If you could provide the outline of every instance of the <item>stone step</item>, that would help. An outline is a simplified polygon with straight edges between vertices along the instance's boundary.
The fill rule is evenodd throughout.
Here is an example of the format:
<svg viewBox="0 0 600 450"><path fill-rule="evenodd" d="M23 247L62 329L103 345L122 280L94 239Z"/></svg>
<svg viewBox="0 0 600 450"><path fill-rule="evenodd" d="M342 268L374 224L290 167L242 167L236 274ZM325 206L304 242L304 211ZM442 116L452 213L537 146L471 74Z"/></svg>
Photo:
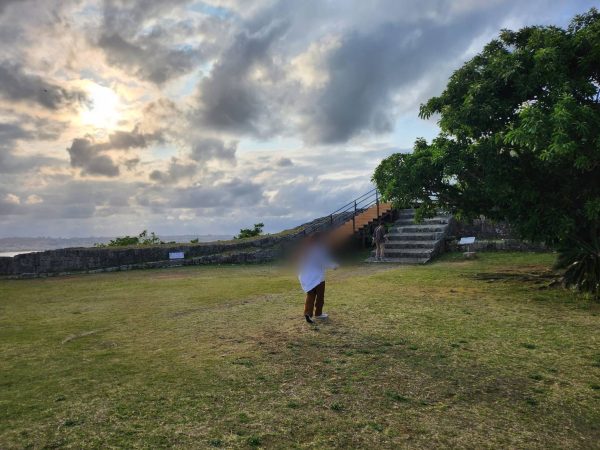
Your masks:
<svg viewBox="0 0 600 450"><path fill-rule="evenodd" d="M416 225L445 225L449 223L450 217L435 217L433 218L424 219L422 222L415 223L413 219L402 219L398 220L394 223L394 227L398 227Z"/></svg>
<svg viewBox="0 0 600 450"><path fill-rule="evenodd" d="M415 258L428 259L431 254L433 249L388 249L386 248L384 252L385 256L400 258Z"/></svg>
<svg viewBox="0 0 600 450"><path fill-rule="evenodd" d="M417 214L413 211L415 210L409 211L404 210L397 213L397 216L399 220L409 219L410 218L414 218ZM450 218L452 215L445 212L438 212L432 217L425 218L423 219L434 218L439 218L441 217L446 218Z"/></svg>
<svg viewBox="0 0 600 450"><path fill-rule="evenodd" d="M385 250L392 249L415 249L419 248L428 249L432 250L435 246L438 240L427 240L423 241L411 240L397 240L395 241L388 241L385 245Z"/></svg>
<svg viewBox="0 0 600 450"><path fill-rule="evenodd" d="M443 237L443 233L405 233L391 232L387 234L389 242L398 240L403 241L437 241Z"/></svg>
<svg viewBox="0 0 600 450"><path fill-rule="evenodd" d="M385 258L381 261L376 260L374 256L367 258L366 262L375 263L390 263L406 265L416 265L428 263L428 259L408 258L384 257Z"/></svg>
<svg viewBox="0 0 600 450"><path fill-rule="evenodd" d="M443 233L446 227L439 225L413 225L409 226L394 227L391 231L393 232L400 233Z"/></svg>

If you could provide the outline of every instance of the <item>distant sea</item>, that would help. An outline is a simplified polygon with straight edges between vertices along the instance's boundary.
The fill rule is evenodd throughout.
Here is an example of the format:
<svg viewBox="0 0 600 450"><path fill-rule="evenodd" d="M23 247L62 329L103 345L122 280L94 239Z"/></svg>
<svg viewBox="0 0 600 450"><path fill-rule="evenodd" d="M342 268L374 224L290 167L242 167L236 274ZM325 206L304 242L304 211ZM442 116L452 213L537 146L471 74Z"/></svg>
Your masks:
<svg viewBox="0 0 600 450"><path fill-rule="evenodd" d="M16 252L0 252L0 257L12 257L21 254L30 253L33 251L18 251Z"/></svg>
<svg viewBox="0 0 600 450"><path fill-rule="evenodd" d="M98 243L108 243L113 238L103 237L63 238L41 237L7 237L5 238L0 238L0 257L12 257L19 254L73 247L91 247ZM165 235L159 237L166 242L189 243L192 239L197 239L201 242L206 242L231 239L232 235L175 235L171 236Z"/></svg>

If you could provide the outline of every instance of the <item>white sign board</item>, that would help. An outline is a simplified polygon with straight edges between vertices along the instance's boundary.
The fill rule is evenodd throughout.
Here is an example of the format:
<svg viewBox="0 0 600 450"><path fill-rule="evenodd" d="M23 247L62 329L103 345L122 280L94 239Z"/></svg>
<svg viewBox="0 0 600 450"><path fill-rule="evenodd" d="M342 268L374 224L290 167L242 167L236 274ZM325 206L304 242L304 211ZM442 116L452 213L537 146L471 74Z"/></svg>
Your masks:
<svg viewBox="0 0 600 450"><path fill-rule="evenodd" d="M170 252L169 255L169 259L172 260L184 259L184 252Z"/></svg>
<svg viewBox="0 0 600 450"><path fill-rule="evenodd" d="M466 245L473 244L475 241L475 237L463 237L459 240L458 244L461 245Z"/></svg>

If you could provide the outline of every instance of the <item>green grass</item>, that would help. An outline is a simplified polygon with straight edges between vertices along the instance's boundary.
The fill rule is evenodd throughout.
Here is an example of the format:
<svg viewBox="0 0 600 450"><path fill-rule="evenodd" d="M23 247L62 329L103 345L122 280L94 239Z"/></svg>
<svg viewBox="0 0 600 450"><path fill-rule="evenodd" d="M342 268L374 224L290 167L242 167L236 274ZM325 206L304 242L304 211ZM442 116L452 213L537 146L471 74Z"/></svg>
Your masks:
<svg viewBox="0 0 600 450"><path fill-rule="evenodd" d="M464 261L452 254L429 266L405 267L354 264L329 274L326 307L332 319L313 328L301 320L303 297L293 273L276 266L200 267L91 275L22 281L0 281L0 448L115 448L403 448L594 448L600 441L600 306L570 292L512 278L490 282L475 275L502 272L540 273L552 265L553 254L503 254L482 254L477 261Z"/></svg>

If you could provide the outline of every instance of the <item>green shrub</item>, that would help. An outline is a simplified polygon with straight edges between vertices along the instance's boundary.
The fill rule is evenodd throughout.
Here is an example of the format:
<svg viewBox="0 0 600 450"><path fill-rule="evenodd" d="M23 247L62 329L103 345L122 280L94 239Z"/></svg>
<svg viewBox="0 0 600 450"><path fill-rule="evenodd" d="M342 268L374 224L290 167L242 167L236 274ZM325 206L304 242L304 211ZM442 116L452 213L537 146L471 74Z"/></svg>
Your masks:
<svg viewBox="0 0 600 450"><path fill-rule="evenodd" d="M265 224L261 223L256 223L258 224L254 224L254 228L252 229L246 228L248 229L241 229L239 234L233 239L240 239L258 236L262 234L262 230Z"/></svg>
<svg viewBox="0 0 600 450"><path fill-rule="evenodd" d="M131 246L138 245L147 246L152 245L165 244L154 232L148 233L146 229L137 236L130 236L118 237L110 241L106 244L102 244L96 243L94 247L114 247Z"/></svg>

